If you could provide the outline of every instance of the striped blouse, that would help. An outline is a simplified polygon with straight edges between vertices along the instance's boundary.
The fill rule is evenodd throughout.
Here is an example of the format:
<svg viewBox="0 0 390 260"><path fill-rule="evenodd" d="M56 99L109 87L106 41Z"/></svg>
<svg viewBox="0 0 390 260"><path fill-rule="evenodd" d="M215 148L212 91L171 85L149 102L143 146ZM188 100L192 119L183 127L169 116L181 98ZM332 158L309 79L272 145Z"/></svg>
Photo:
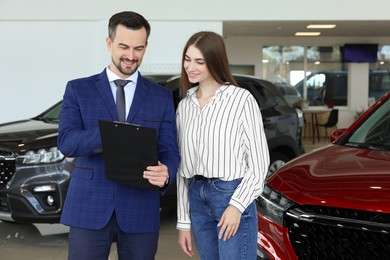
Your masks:
<svg viewBox="0 0 390 260"><path fill-rule="evenodd" d="M230 85L222 85L216 92L215 96L201 109L196 96L197 86L189 89L186 97L179 103L176 115L181 160L177 177L178 216L177 229L190 230L191 223L189 217L188 186L188 179L196 175L201 175L208 178L219 178L226 181L242 178L241 182L231 197L230 204L243 212L250 203L261 194L265 177L269 166L269 154L260 109L252 94L247 90Z"/></svg>

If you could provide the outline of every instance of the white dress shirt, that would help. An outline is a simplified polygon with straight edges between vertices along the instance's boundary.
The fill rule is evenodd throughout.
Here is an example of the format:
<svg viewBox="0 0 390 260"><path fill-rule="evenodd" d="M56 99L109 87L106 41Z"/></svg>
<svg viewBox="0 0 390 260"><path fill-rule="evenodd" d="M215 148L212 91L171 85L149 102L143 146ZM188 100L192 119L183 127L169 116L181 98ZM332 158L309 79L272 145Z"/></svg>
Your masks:
<svg viewBox="0 0 390 260"><path fill-rule="evenodd" d="M124 86L125 97L126 115L126 119L128 114L133 100L137 82L138 78L138 71L137 71L132 74L132 75L125 79L126 80L130 80L130 82ZM117 87L114 82L114 80L121 79L120 77L113 72L107 67L106 71L107 75L113 95L115 103L116 103L116 91Z"/></svg>
<svg viewBox="0 0 390 260"><path fill-rule="evenodd" d="M216 92L215 96L201 109L196 96L197 87L189 89L186 97L179 103L176 114L180 154L181 160L177 177L178 216L177 229L189 230L191 224L189 216L188 187L188 179L196 175L201 175L207 178L217 178L227 181L243 178L231 198L230 203L243 213L251 202L261 194L263 187L263 183L269 167L269 153L259 106L250 92L244 89L231 85L222 85Z"/></svg>

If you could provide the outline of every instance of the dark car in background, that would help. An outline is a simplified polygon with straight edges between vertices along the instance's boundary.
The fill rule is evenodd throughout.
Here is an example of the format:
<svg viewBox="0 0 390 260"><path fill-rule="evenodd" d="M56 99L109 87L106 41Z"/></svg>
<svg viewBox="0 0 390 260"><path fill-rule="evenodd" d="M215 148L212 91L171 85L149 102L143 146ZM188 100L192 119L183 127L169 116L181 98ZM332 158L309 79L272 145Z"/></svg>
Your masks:
<svg viewBox="0 0 390 260"><path fill-rule="evenodd" d="M286 84L275 84L289 105L293 107L297 107L300 106L300 101L303 99L301 95L297 89L293 86Z"/></svg>
<svg viewBox="0 0 390 260"><path fill-rule="evenodd" d="M59 102L41 114L30 119L0 124L0 220L28 223L58 223L60 218L71 176L71 172L77 159L64 157L57 148L57 141L59 117L63 102ZM287 104L276 87L269 82L246 76L236 76L238 83L253 93L261 109L272 161L271 172L286 162L300 155L302 150L300 139L299 119L296 111ZM160 83L166 87L172 89L175 97L176 106L180 100L179 83L178 77L167 80L171 76L164 75L156 76L145 76ZM173 184L160 200L162 207L176 207L176 188Z"/></svg>
<svg viewBox="0 0 390 260"><path fill-rule="evenodd" d="M307 95L307 99L310 103L311 106L323 106L330 102L337 106L347 106L348 88L348 72L344 69L339 71L319 71L311 73L306 77ZM390 91L390 70L369 70L368 96L377 100L383 96L386 92ZM303 91L304 79L293 86L297 89L301 96L303 96Z"/></svg>
<svg viewBox="0 0 390 260"><path fill-rule="evenodd" d="M57 148L57 134L58 130L59 114L61 110L61 101L38 116L30 119L0 124L0 220L20 222L27 222L31 223L35 222L48 223L58 222L61 212L69 183L70 173L73 167L73 159L65 158Z"/></svg>
<svg viewBox="0 0 390 260"><path fill-rule="evenodd" d="M271 161L270 172L278 168L286 162L304 153L304 149L301 138L301 134L303 118L303 114L298 110L298 111L288 104L279 89L272 83L254 76L242 75L234 75L235 80L239 86L250 91L255 98L260 108L262 115L265 132L267 138ZM166 75L143 75L146 77L172 90L176 107L182 96L179 85L180 77L176 75L170 77Z"/></svg>
<svg viewBox="0 0 390 260"><path fill-rule="evenodd" d="M349 259L353 260L380 259L390 259L390 92L388 92L347 129L339 129L334 131L331 136L332 143L301 156L287 163L267 178L262 195L257 199L259 224L258 239L258 259L281 259L285 260L298 259Z"/></svg>
<svg viewBox="0 0 390 260"><path fill-rule="evenodd" d="M71 176L71 172L75 165L77 159L64 157L57 147L59 117L62 106L62 100L35 118L0 124L0 220L24 223L58 223L60 218ZM160 201L162 207L174 207L176 203L176 187L170 187Z"/></svg>

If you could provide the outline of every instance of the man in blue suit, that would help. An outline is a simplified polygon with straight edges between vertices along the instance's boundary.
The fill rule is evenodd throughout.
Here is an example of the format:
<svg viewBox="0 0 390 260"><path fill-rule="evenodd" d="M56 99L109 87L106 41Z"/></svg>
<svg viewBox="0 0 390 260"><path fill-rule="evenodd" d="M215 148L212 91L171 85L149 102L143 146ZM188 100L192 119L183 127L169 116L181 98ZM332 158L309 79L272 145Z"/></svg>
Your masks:
<svg viewBox="0 0 390 260"><path fill-rule="evenodd" d="M143 78L138 71L146 49L151 26L144 17L134 12L120 12L110 18L106 43L112 58L109 65L102 73L85 78L69 81L66 87L60 119L58 145L62 153L71 157L77 157L77 164L74 168L61 219L62 224L70 226L69 241L69 259L107 260L112 242L116 240L119 259L154 259L157 250L158 234L160 226L159 199L175 178L179 162L173 97L170 91ZM126 121L132 123L155 128L157 133L158 154L159 160L158 165L145 168L144 176L150 183L159 187L156 191L136 188L113 181L108 180L106 176L98 120L119 121L116 105L116 87L113 81L118 79L131 80L124 88Z"/></svg>

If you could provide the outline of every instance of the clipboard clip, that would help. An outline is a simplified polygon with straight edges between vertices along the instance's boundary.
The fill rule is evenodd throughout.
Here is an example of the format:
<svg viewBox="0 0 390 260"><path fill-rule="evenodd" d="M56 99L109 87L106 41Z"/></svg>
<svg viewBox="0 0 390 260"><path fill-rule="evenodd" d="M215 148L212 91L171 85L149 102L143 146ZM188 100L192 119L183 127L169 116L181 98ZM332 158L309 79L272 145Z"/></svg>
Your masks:
<svg viewBox="0 0 390 260"><path fill-rule="evenodd" d="M115 125L115 127L118 127L118 125L125 125L123 124L127 125L131 125L137 127L141 127L141 125L132 123L125 122L119 121L113 121L113 122ZM136 129L139 130L139 128Z"/></svg>

